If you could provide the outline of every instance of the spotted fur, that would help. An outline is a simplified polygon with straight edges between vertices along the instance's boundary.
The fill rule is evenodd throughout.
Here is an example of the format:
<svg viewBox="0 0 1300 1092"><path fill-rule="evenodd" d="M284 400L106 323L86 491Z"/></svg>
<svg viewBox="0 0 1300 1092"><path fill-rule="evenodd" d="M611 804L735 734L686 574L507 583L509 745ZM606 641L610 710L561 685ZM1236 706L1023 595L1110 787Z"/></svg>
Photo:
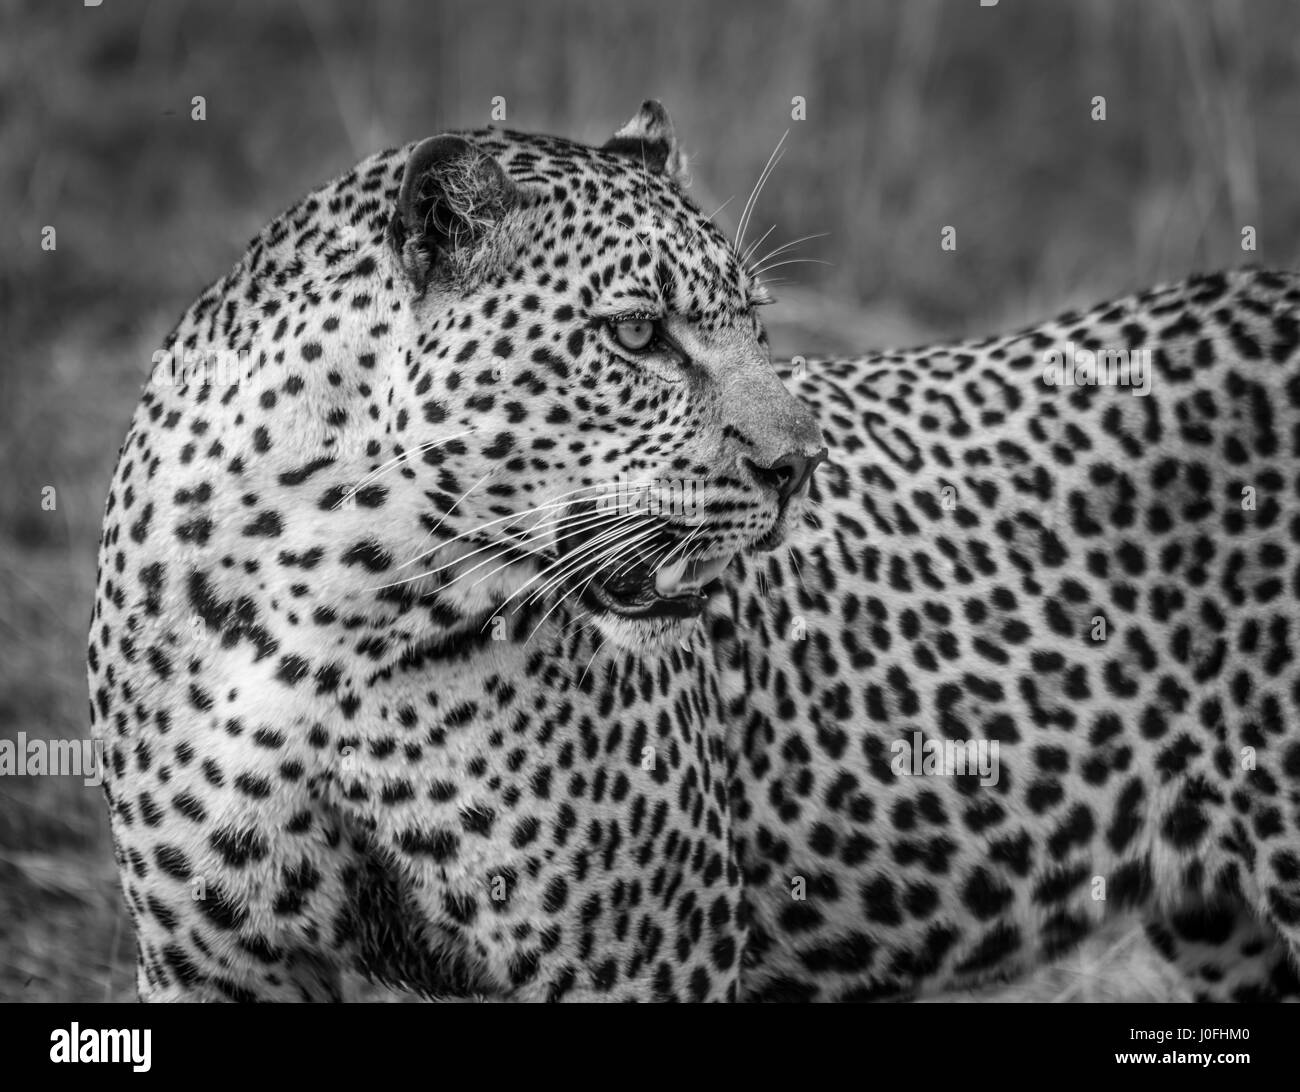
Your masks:
<svg viewBox="0 0 1300 1092"><path fill-rule="evenodd" d="M1294 994L1300 941L1300 662L1300 276L1245 272L1204 277L1075 313L1011 336L848 360L807 361L788 381L821 422L831 455L812 483L813 508L786 552L746 561L715 627L734 691L732 745L740 757L732 811L746 891L754 907L747 995L760 998L842 1000L903 997L1001 979L1073 949L1110 912L1143 913L1160 948L1187 967L1194 991L1207 998L1247 1000ZM1070 343L1093 350L1150 349L1154 374L1146 397L1122 386L1045 384L1045 355ZM1001 773L992 787L973 776L901 776L893 764L917 731L929 739L998 741Z"/></svg>
<svg viewBox="0 0 1300 1092"><path fill-rule="evenodd" d="M1001 979L1071 949L1111 910L1139 911L1203 996L1259 1000L1292 992L1300 906L1300 682L1291 648L1296 618L1297 279L1260 272L1201 278L998 339L849 361L813 361L780 383L755 311L763 289L679 185L684 164L662 109L650 103L602 149L510 132L451 133L370 158L270 223L230 274L200 296L166 343L174 353L245 350L249 377L238 385L157 374L138 409L108 498L89 651L92 719L106 743L114 838L147 1000L329 1000L347 968L424 993L522 1000L850 1000L914 996ZM1154 351L1152 392L1043 386L1041 354L1063 342ZM701 628L694 613L619 613L599 589L647 599L656 564L737 554ZM912 735L999 741L999 782L896 774L891 747ZM696 482L702 521L593 514L613 482ZM652 315L663 342L633 354L614 334L621 317ZM831 460L812 474L824 436Z"/></svg>
<svg viewBox="0 0 1300 1092"><path fill-rule="evenodd" d="M510 131L449 134L371 157L268 224L232 271L200 296L167 341L183 368L159 361L125 442L107 504L89 652L92 719L107 743L109 803L123 886L138 938L140 995L149 1000L323 1000L337 998L345 968L433 996L467 995L519 1000L723 1000L736 997L744 926L730 821L719 690L694 617L619 617L590 605L616 569L646 572L671 555L703 559L778 544L791 517L788 464L821 449L815 423L775 376L755 309L762 293L724 237L681 190L682 159L662 108L651 102L602 149ZM701 519L590 510L617 482L690 480ZM664 340L632 353L615 336L625 317L653 315ZM243 351L248 378L223 384L211 350Z"/></svg>

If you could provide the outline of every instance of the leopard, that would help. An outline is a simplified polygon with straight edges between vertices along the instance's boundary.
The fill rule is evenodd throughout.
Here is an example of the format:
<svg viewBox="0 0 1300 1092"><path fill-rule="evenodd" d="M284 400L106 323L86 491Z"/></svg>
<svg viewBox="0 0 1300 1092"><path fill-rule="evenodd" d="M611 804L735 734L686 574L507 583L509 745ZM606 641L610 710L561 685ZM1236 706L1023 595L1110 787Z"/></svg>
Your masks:
<svg viewBox="0 0 1300 1092"><path fill-rule="evenodd" d="M143 1001L341 1001L348 971L425 997L515 1001L849 1001L910 999L1007 980L1078 945L1111 912L1136 911L1203 1000L1271 1000L1294 993L1297 910L1295 685L1287 448L1295 446L1297 280L1292 274L1245 272L1197 278L1004 337L851 359L774 362L759 311L772 297L738 250L686 194L687 164L663 106L650 101L602 147L498 129L449 132L371 157L273 220L229 273L202 294L165 341L127 437L107 500L88 653L92 726L106 747L105 791ZM1149 389L1047 383L1041 357L1074 344L1093 354L1150 348ZM986 773L925 768L926 742L994 757Z"/></svg>
<svg viewBox="0 0 1300 1092"><path fill-rule="evenodd" d="M728 705L734 832L751 917L744 994L768 1002L911 1000L992 988L1069 954L1104 923L1131 916L1200 1001L1296 1001L1300 930L1300 501L1300 274L1247 269L1194 276L1003 335L843 358L792 358L779 367L788 386L814 411L830 453L812 481L810 503L786 546L767 556L743 555L711 623Z"/></svg>
<svg viewBox="0 0 1300 1092"><path fill-rule="evenodd" d="M497 128L446 132L371 156L271 220L228 272L199 295L156 353L107 494L88 647L91 730L102 743L113 850L137 948L137 991L144 1002L329 1002L349 999L352 975L436 1001L736 1001L748 926L732 832L722 693L702 617L734 556L777 549L793 526L825 447L812 413L779 380L758 310L768 297L732 242L685 192L687 162L664 107L651 99L601 147Z"/></svg>

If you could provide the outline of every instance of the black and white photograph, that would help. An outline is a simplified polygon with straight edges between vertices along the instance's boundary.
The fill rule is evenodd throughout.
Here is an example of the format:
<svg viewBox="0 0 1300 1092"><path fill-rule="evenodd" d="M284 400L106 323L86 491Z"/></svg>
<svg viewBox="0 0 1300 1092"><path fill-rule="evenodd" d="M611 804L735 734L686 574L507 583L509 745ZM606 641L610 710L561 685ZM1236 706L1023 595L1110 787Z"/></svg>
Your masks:
<svg viewBox="0 0 1300 1092"><path fill-rule="evenodd" d="M149 1003L885 1003L884 1028L1025 1027L1024 1069L1041 1049L1102 1070L1258 1068L1285 1043L1271 1005L1300 999L1300 11L1293 0L329 0L3 0L0 15L0 1000L20 1005L36 1059L149 1071L151 1049L182 1050L209 1018L119 1006Z"/></svg>

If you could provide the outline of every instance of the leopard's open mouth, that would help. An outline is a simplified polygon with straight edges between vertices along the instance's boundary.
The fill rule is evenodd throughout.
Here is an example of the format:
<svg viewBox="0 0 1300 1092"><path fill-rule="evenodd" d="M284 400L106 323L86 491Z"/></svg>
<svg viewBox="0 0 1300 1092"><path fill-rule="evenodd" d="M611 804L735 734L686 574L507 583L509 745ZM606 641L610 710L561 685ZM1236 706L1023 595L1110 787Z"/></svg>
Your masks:
<svg viewBox="0 0 1300 1092"><path fill-rule="evenodd" d="M697 556L698 550L690 548L689 539L665 522L647 535L643 527L637 547L622 553L612 550L602 551L596 543L601 536L598 523L592 524L589 505L572 505L557 534L557 548L562 565L569 558L567 583L580 589L581 599L591 609L630 619L695 617L702 613L710 597L722 588L721 576L737 553L712 551L711 556Z"/></svg>

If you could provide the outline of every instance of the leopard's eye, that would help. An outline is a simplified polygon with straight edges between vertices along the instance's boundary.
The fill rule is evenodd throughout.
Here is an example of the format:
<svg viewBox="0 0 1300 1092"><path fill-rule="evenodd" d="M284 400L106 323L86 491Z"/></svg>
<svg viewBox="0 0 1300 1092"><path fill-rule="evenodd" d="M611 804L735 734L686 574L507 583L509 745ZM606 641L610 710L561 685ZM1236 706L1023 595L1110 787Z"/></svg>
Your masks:
<svg viewBox="0 0 1300 1092"><path fill-rule="evenodd" d="M656 332L656 322L651 319L629 319L619 321L613 325L616 338L621 346L631 351L642 351L648 347L654 339Z"/></svg>

